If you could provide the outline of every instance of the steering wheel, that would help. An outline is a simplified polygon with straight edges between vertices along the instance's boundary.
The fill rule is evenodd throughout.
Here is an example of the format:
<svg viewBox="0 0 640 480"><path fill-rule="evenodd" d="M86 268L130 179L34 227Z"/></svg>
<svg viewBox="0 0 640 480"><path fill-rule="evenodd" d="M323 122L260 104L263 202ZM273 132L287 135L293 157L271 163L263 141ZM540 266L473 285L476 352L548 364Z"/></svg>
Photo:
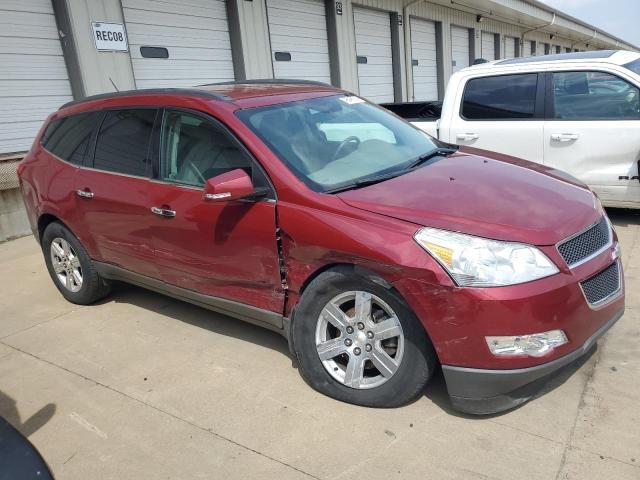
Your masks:
<svg viewBox="0 0 640 480"><path fill-rule="evenodd" d="M359 144L361 143L359 138L355 136L349 136L343 140L337 148L332 159L335 160L341 157L340 155L347 145L351 143L355 143L355 147L354 150L358 148Z"/></svg>

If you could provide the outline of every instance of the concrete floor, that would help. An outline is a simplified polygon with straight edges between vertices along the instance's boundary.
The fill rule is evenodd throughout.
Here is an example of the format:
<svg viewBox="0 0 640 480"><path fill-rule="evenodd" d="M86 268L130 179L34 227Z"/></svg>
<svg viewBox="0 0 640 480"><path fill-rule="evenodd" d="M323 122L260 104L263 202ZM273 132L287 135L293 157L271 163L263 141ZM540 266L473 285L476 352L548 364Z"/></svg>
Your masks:
<svg viewBox="0 0 640 480"><path fill-rule="evenodd" d="M374 410L343 404L320 395L306 385L291 364L285 341L274 333L134 287L119 287L111 298L97 306L79 307L64 301L49 280L38 245L31 237L0 244L0 269L3 279L0 299L0 414L29 436L59 479L233 478L322 479L356 478L523 479L640 479L640 212L612 210L611 214L622 242L627 284L627 313L600 343L599 350L570 377L554 384L545 395L509 413L488 418L464 417L450 410L441 373L437 375L422 398L407 407L390 410Z"/></svg>

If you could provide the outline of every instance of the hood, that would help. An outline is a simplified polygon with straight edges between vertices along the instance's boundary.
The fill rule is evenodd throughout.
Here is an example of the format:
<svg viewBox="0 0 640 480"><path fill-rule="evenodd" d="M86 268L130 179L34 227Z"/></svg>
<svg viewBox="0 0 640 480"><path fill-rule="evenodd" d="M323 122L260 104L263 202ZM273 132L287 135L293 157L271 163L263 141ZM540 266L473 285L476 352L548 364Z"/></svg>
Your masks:
<svg viewBox="0 0 640 480"><path fill-rule="evenodd" d="M533 163L507 156L474 149L461 149L458 153L415 170L407 174L371 186L339 193L339 197L350 206L421 225L461 232L493 239L520 242L538 245L552 245L597 221L602 214L601 208L589 188L566 173Z"/></svg>

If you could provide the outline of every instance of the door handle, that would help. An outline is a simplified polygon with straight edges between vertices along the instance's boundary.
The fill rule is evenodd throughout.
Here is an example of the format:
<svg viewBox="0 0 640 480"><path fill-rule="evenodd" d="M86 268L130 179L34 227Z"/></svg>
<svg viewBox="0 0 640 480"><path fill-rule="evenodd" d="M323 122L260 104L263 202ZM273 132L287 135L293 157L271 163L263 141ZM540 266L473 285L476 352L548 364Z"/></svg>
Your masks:
<svg viewBox="0 0 640 480"><path fill-rule="evenodd" d="M456 135L456 139L459 140L466 141L475 140L479 138L479 134L475 133L459 133L457 134Z"/></svg>
<svg viewBox="0 0 640 480"><path fill-rule="evenodd" d="M76 191L76 195L82 198L90 199L94 197L94 193L92 192L88 189L79 189L77 190Z"/></svg>
<svg viewBox="0 0 640 480"><path fill-rule="evenodd" d="M568 142L577 140L580 136L578 134L570 133L552 133L551 136L551 140L562 142Z"/></svg>
<svg viewBox="0 0 640 480"><path fill-rule="evenodd" d="M151 212L155 214L163 217L172 218L176 216L176 211L168 209L157 207L156 208L155 206L150 208Z"/></svg>

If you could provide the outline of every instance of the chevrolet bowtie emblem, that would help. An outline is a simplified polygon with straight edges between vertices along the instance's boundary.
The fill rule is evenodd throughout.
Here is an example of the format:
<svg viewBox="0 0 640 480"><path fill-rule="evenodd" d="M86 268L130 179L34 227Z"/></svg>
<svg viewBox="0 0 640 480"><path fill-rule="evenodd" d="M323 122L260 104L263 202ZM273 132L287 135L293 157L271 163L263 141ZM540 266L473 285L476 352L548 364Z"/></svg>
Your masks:
<svg viewBox="0 0 640 480"><path fill-rule="evenodd" d="M612 260L615 260L619 258L621 253L621 251L620 244L616 242L616 243L611 253Z"/></svg>

